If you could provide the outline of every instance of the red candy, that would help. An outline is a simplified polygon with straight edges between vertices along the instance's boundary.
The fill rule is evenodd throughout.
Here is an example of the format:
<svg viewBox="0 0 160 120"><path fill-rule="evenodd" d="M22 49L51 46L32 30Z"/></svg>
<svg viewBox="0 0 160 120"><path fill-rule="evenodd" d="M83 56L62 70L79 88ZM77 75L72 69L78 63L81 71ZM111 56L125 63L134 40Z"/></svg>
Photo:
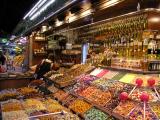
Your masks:
<svg viewBox="0 0 160 120"><path fill-rule="evenodd" d="M154 86L156 81L154 80L156 79L148 79L148 81L147 81L149 86L152 87Z"/></svg>
<svg viewBox="0 0 160 120"><path fill-rule="evenodd" d="M124 92L122 92L119 97L121 101L122 100L127 100L128 98L128 93Z"/></svg>
<svg viewBox="0 0 160 120"><path fill-rule="evenodd" d="M142 93L140 97L141 101L146 102L150 101L149 100L149 95L146 93Z"/></svg>
<svg viewBox="0 0 160 120"><path fill-rule="evenodd" d="M140 87L142 86L143 82L144 81L140 78L137 78L136 81L137 86Z"/></svg>

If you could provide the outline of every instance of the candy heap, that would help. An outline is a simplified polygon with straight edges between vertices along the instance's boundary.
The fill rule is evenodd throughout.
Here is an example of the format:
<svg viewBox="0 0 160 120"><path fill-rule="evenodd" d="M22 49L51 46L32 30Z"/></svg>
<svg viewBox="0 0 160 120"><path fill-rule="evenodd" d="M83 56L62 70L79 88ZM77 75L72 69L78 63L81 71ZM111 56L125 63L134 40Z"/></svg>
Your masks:
<svg viewBox="0 0 160 120"><path fill-rule="evenodd" d="M108 120L106 119L110 116L106 114L99 110L95 108L92 108L86 112L85 115L84 115L86 120Z"/></svg>
<svg viewBox="0 0 160 120"><path fill-rule="evenodd" d="M16 98L20 93L15 89L7 89L9 90L4 90L0 92L0 101L4 101L9 99Z"/></svg>
<svg viewBox="0 0 160 120"><path fill-rule="evenodd" d="M83 114L93 106L88 103L82 100L78 99L76 100L68 107L77 113L82 114L80 115L85 115Z"/></svg>
<svg viewBox="0 0 160 120"><path fill-rule="evenodd" d="M33 112L37 111L46 110L46 108L40 100L34 99L28 99L24 101L23 104L24 107L28 115L29 115Z"/></svg>
<svg viewBox="0 0 160 120"><path fill-rule="evenodd" d="M103 106L109 101L111 100L111 95L109 91L107 92L108 91L103 91L94 87L89 87L87 88L80 93L79 95L82 96L98 105Z"/></svg>
<svg viewBox="0 0 160 120"><path fill-rule="evenodd" d="M139 106L135 106L137 107L129 114L128 119L131 120L143 120L144 110L143 105L137 105ZM146 116L145 114L145 116L146 120L157 120L157 118L153 112L149 107L147 104L147 107L145 111Z"/></svg>
<svg viewBox="0 0 160 120"><path fill-rule="evenodd" d="M60 101L62 101L66 99L69 94L62 90L58 90L57 92L52 95Z"/></svg>
<svg viewBox="0 0 160 120"><path fill-rule="evenodd" d="M36 89L27 87L25 87L21 88L17 89L17 90L20 94L25 95L32 93L37 93L38 91Z"/></svg>
<svg viewBox="0 0 160 120"><path fill-rule="evenodd" d="M64 76L59 79L58 78L55 82L61 86L62 87L64 87L72 84L76 82L75 79L75 77L77 77L84 73L85 73L93 68L92 66L88 65L79 65L79 67L73 68L69 71L64 74Z"/></svg>
<svg viewBox="0 0 160 120"><path fill-rule="evenodd" d="M16 111L24 110L24 109L20 101L18 100L13 100L15 99L4 102L1 103L1 109L3 112L7 112Z"/></svg>
<svg viewBox="0 0 160 120"><path fill-rule="evenodd" d="M130 112L136 105L136 103L132 101L128 101L130 100L124 102L120 102L120 104L115 108L113 112L118 114L122 116L126 116L129 114L127 113L131 113Z"/></svg>

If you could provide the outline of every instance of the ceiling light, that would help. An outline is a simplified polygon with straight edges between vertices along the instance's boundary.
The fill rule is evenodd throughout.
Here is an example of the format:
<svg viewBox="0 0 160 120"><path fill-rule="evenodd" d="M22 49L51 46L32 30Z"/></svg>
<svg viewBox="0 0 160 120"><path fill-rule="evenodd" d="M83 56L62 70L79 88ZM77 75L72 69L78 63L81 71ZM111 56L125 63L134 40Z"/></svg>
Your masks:
<svg viewBox="0 0 160 120"><path fill-rule="evenodd" d="M26 19L34 10L43 0L39 0L31 10L25 15L23 19Z"/></svg>
<svg viewBox="0 0 160 120"><path fill-rule="evenodd" d="M44 0L37 6L40 7L48 0Z"/></svg>
<svg viewBox="0 0 160 120"><path fill-rule="evenodd" d="M25 19L30 16L34 14L38 8L39 8L48 0L39 0L29 12L25 15L23 19Z"/></svg>
<svg viewBox="0 0 160 120"><path fill-rule="evenodd" d="M36 7L29 15L29 17L33 15L37 10L39 8Z"/></svg>
<svg viewBox="0 0 160 120"><path fill-rule="evenodd" d="M107 2L103 4L102 3L101 8L105 8L113 6L117 4L123 0L111 0L109 1L105 1Z"/></svg>
<svg viewBox="0 0 160 120"><path fill-rule="evenodd" d="M160 17L153 17L148 20L151 22L157 23L160 22Z"/></svg>
<svg viewBox="0 0 160 120"><path fill-rule="evenodd" d="M53 3L55 2L55 0L51 0L48 2L43 6L41 7L43 8L39 8L41 9L37 11L34 15L30 17L30 20L34 20L36 18L44 11ZM44 0L44 1L45 1L46 0Z"/></svg>
<svg viewBox="0 0 160 120"><path fill-rule="evenodd" d="M40 14L40 12L38 12L34 14L30 19L31 20L32 20L39 16Z"/></svg>

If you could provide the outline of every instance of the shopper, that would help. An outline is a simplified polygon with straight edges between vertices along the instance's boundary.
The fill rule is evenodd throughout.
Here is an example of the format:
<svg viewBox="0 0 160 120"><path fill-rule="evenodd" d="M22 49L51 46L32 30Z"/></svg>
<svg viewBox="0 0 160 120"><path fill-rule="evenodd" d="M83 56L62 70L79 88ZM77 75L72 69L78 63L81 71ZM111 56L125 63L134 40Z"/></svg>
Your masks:
<svg viewBox="0 0 160 120"><path fill-rule="evenodd" d="M5 65L6 61L6 57L4 55L2 51L0 51L0 65Z"/></svg>
<svg viewBox="0 0 160 120"><path fill-rule="evenodd" d="M6 64L5 66L6 62L6 58L2 51L0 51L0 73L5 73L6 71Z"/></svg>

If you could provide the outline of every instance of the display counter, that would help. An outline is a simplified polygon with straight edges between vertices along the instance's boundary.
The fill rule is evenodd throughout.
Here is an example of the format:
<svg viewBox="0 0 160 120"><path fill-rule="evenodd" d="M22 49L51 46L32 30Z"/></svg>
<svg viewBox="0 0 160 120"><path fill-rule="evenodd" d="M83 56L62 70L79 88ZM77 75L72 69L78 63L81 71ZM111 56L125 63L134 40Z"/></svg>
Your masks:
<svg viewBox="0 0 160 120"><path fill-rule="evenodd" d="M31 75L19 75L11 74L5 73L7 74L1 74L0 77L0 90L12 88L17 88L27 86L31 81L32 80L35 78Z"/></svg>
<svg viewBox="0 0 160 120"><path fill-rule="evenodd" d="M158 120L159 112L158 113L156 109L158 109L160 105L159 104L158 100L160 99L159 96L159 84L160 78L156 76L158 75L152 74L148 74L146 75L138 73L138 74L120 70L116 69L102 68L95 68L95 69L89 72L85 72L83 73L79 76L74 77L75 83L74 85L71 84L62 88L59 86L55 86L53 85L48 88L50 91L54 91L53 97L64 104L68 106L78 114L81 109L81 108L77 108L78 105L81 105L83 109L87 111L82 114L82 115L85 119L87 118L90 120L94 120L94 115L90 113L91 109L90 110L86 110L87 109L88 105L87 105L82 106L82 105L83 101L85 101L94 107L99 110L104 114L108 116L112 116L112 119L114 120L113 116L114 117L119 120L134 120L139 118L143 119L144 115L143 109L144 110L145 109L146 118L151 119ZM55 83L58 76L60 75L54 73L54 74L50 72L50 74L46 75L45 80L51 81ZM140 96L143 94L141 93L147 93L149 96L149 100L146 104L146 108L144 108L143 103ZM128 99L126 100L121 100L120 95L124 92L128 94ZM143 82L142 81L142 86L138 87L136 87L135 88L137 79L141 79ZM149 83L150 80L155 80L155 84L151 87ZM70 98L71 99L71 103L66 103L65 100ZM76 101L75 98L80 98L82 101ZM95 114L97 114L97 110L95 110ZM72 76L73 72L69 74ZM102 117L103 120L107 119ZM106 120L110 120L109 118ZM157 107L155 105L156 103ZM139 113L138 115L136 114Z"/></svg>
<svg viewBox="0 0 160 120"><path fill-rule="evenodd" d="M23 112L26 111L25 118L28 119L33 117L38 118L43 118L48 114L53 114L57 112L65 111L75 117L77 117L73 119L79 119L96 120L100 118L102 120L134 120L140 118L143 120L144 114L147 119L152 120L158 120L160 115L158 111L160 107L159 101L160 99L160 88L159 90L160 83L160 79L157 75L151 74L146 75L142 74L130 73L126 71L109 69L110 68L103 68L92 66L88 64L78 65L72 66L72 68L63 71L51 71L45 74L43 80L34 80L26 87L15 89L10 89L4 90L0 92L0 99L2 110L2 117L8 119L11 117L20 118L24 118L23 114L15 116L13 114L7 115L14 108L18 109L19 112L19 107L13 105L14 101L10 99L16 99L19 104L23 108ZM141 97L144 93L148 95L149 98L144 109L143 102ZM137 85L137 81L142 81L141 85ZM125 92L126 99L122 99L122 94L123 96ZM50 119L55 117L48 115ZM35 108L31 106L36 103ZM67 120L67 116L63 119ZM6 106L11 105L11 108Z"/></svg>
<svg viewBox="0 0 160 120"><path fill-rule="evenodd" d="M1 91L0 99L1 103L1 110L0 119L10 120L15 119L15 120L19 119L24 120L31 120L40 119L44 120L53 119L57 120L58 119L63 119L65 118L71 120L79 120L78 116L74 114L65 107L60 104L59 102L40 93L37 89L30 87L22 87L24 88L14 89L10 89Z"/></svg>

